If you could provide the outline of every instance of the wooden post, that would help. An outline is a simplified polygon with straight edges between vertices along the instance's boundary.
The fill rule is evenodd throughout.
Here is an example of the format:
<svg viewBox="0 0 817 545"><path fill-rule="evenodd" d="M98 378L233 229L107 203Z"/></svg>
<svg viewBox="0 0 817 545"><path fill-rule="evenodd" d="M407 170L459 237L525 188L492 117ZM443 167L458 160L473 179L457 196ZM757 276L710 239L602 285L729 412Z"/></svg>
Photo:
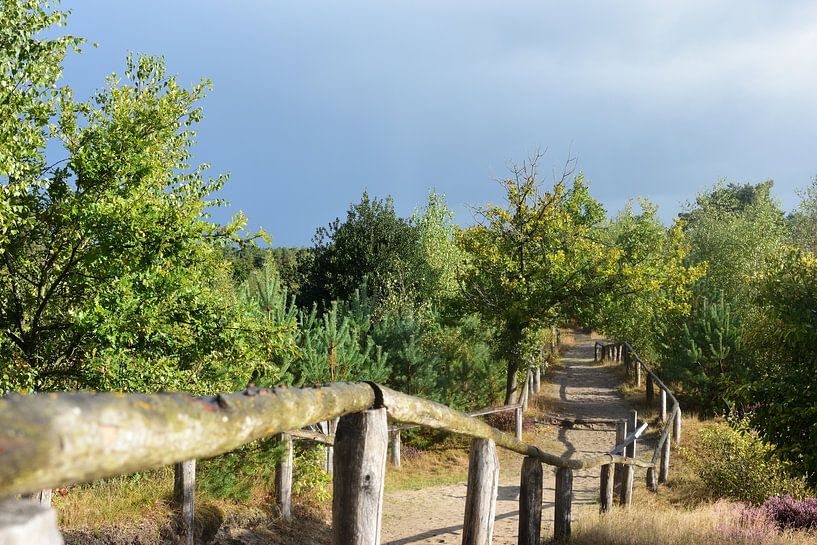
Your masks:
<svg viewBox="0 0 817 545"><path fill-rule="evenodd" d="M601 466L600 483L600 513L608 513L612 508L613 504L614 480L614 476L615 464L606 464Z"/></svg>
<svg viewBox="0 0 817 545"><path fill-rule="evenodd" d="M391 459L393 467L400 468L401 464L401 431L398 429L396 429L391 432Z"/></svg>
<svg viewBox="0 0 817 545"><path fill-rule="evenodd" d="M646 399L649 405L652 405L654 398L654 383L652 375L648 371L646 378Z"/></svg>
<svg viewBox="0 0 817 545"><path fill-rule="evenodd" d="M631 503L634 474L634 467L630 465L626 465L622 464L621 475L621 486L619 503L623 506L629 507ZM638 426L636 409L630 412L626 430L635 431ZM634 459L636 451L636 439L626 447L624 454L628 458Z"/></svg>
<svg viewBox="0 0 817 545"><path fill-rule="evenodd" d="M385 472L388 443L387 413L385 407L343 416L339 422L335 438L334 461L335 473L333 481L332 526L332 545L379 545L380 539Z"/></svg>
<svg viewBox="0 0 817 545"><path fill-rule="evenodd" d="M334 465L333 461L334 455L334 449L332 445L327 445L326 452L326 471L329 476L333 476L334 470ZM327 435L332 436L334 435L337 429L339 418L335 418L327 421Z"/></svg>
<svg viewBox="0 0 817 545"><path fill-rule="evenodd" d="M517 440L522 441L523 418L522 409L523 408L519 407L515 409L515 435Z"/></svg>
<svg viewBox="0 0 817 545"><path fill-rule="evenodd" d="M557 540L570 538L571 533L571 527L572 505L573 494L572 490L573 480L573 471L568 468L557 468L556 472L555 495L554 526L554 539Z"/></svg>
<svg viewBox="0 0 817 545"><path fill-rule="evenodd" d="M660 418L662 422L667 422L667 396L666 391L662 387L660 390Z"/></svg>
<svg viewBox="0 0 817 545"><path fill-rule="evenodd" d="M462 545L490 545L492 540L499 475L499 463L494 442L489 439L473 439L470 450L466 501L463 525Z"/></svg>
<svg viewBox="0 0 817 545"><path fill-rule="evenodd" d="M51 506L53 493L53 489L49 488L47 489L43 489L37 492L30 494L23 495L23 498L45 506Z"/></svg>
<svg viewBox="0 0 817 545"><path fill-rule="evenodd" d="M624 465L623 470L620 504L623 507L630 507L632 500L632 495L634 479L634 466L630 465Z"/></svg>
<svg viewBox="0 0 817 545"><path fill-rule="evenodd" d="M656 475L656 471L654 467L647 468L646 477L646 486L649 491L653 492L657 492L658 486Z"/></svg>
<svg viewBox="0 0 817 545"><path fill-rule="evenodd" d="M627 424L627 430L630 430L632 432L638 430L638 414L636 410L631 410L629 416ZM635 458L637 447L637 440L634 439L626 448L625 455L630 458Z"/></svg>
<svg viewBox="0 0 817 545"><path fill-rule="evenodd" d="M636 386L639 388L642 380L642 370L640 361L636 360L635 363L635 376Z"/></svg>
<svg viewBox="0 0 817 545"><path fill-rule="evenodd" d="M662 484L666 483L668 479L668 473L670 461L671 441L671 434L667 434L666 439L662 447L659 473L658 478L658 482Z"/></svg>
<svg viewBox="0 0 817 545"><path fill-rule="evenodd" d="M616 495L620 497L623 479L623 464L615 464L614 479L614 488ZM627 434L627 421L622 419L617 422L615 444L617 445L622 444Z"/></svg>
<svg viewBox="0 0 817 545"><path fill-rule="evenodd" d="M275 478L275 493L276 501L281 517L286 520L291 520L291 498L293 466L293 447L291 434L279 434L277 438L283 445L283 453L281 459L276 463Z"/></svg>
<svg viewBox="0 0 817 545"><path fill-rule="evenodd" d="M173 493L174 505L179 514L179 542L183 545L193 545L194 541L194 520L195 506L194 502L195 492L195 476L196 460L189 460L180 463L174 464L174 489Z"/></svg>
<svg viewBox="0 0 817 545"><path fill-rule="evenodd" d="M673 425L673 438L675 442L676 446L680 443L681 433L681 422L682 416L680 407L678 407L675 414Z"/></svg>
<svg viewBox="0 0 817 545"><path fill-rule="evenodd" d="M528 370L526 374L526 378L523 384L523 388L522 390L520 402L522 405L522 410L527 412L528 408L528 401L530 389L529 390L530 382L530 370Z"/></svg>
<svg viewBox="0 0 817 545"><path fill-rule="evenodd" d="M39 502L6 500L0 503L0 545L63 545L63 540L57 525L56 511L51 507L44 505Z"/></svg>
<svg viewBox="0 0 817 545"><path fill-rule="evenodd" d="M519 505L519 520L518 545L540 545L540 539L542 508L542 495L543 475L542 462L536 457L525 457L522 465L520 486Z"/></svg>
<svg viewBox="0 0 817 545"><path fill-rule="evenodd" d="M533 374L534 379L533 383L534 387L534 393L539 394L541 389L541 366L536 366L534 370L534 376Z"/></svg>

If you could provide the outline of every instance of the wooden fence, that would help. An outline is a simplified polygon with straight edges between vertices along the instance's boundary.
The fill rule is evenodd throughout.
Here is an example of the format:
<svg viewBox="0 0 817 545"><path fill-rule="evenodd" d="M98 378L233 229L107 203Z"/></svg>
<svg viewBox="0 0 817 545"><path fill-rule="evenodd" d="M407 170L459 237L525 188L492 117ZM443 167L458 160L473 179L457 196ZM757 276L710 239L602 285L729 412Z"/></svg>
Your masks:
<svg viewBox="0 0 817 545"><path fill-rule="evenodd" d="M276 473L280 509L288 509L287 481L291 482L291 437L328 442L333 448L333 476L332 537L334 545L374 545L379 543L389 431L387 417L395 422L431 428L472 437L462 544L484 545L491 541L498 484L497 446L525 456L520 477L519 520L519 544L540 544L543 463L556 469L554 538L570 536L574 470L600 468L604 491L614 463L627 470L631 481L633 467L645 467L649 475L655 476L656 456L650 463L618 453L636 440L623 434L625 441L607 454L586 458L566 458L521 441L521 412L529 390L538 386L536 378L529 372L519 404L498 408L516 411L517 424L514 436L494 428L472 415L372 383L338 383L312 388L249 388L241 392L199 398L183 394L57 393L27 396L11 395L0 399L0 499L0 542L10 544L61 544L52 508L38 503L14 501L16 495L173 464L176 469L174 490L186 543L192 543L195 460L219 455L262 437L278 435L288 450ZM673 402L672 418L680 418L677 400L635 355L635 359ZM305 427L338 419L334 435L301 430ZM662 456L658 481L665 481L669 455ZM657 451L668 452L670 439L666 427ZM602 345L602 357L610 357L614 346L624 345ZM626 345L631 360L634 352Z"/></svg>
<svg viewBox="0 0 817 545"><path fill-rule="evenodd" d="M681 421L682 415L679 403L671 391L646 363L644 363L629 343L623 342L604 343L596 342L594 346L594 361L617 361L624 365L626 375L637 387L641 386L642 378L645 378L645 389L647 402L652 405L656 400L655 389L658 388L659 414L663 426L646 474L647 488L652 491L657 491L658 485L668 481L672 441L679 445L681 437ZM617 468L612 479L606 477L607 473L613 473L613 468L602 469L601 510L606 511L612 505L613 487L618 487L620 482L624 482L623 486L630 489L629 493L622 490L620 504L629 505L631 492L632 468ZM637 420L637 413L633 411L628 421L620 424L617 433L617 439L626 435L628 427L634 430ZM631 450L628 445L627 456L635 452L634 441ZM669 412L667 408L668 400L671 405Z"/></svg>

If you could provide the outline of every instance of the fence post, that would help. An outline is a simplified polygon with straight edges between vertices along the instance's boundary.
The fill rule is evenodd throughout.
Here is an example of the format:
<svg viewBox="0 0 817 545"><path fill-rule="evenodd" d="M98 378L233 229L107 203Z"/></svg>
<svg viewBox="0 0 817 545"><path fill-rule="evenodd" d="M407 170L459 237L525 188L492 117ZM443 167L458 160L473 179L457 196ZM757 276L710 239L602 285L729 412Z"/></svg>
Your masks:
<svg viewBox="0 0 817 545"><path fill-rule="evenodd" d="M391 433L391 444L392 448L391 453L391 457L392 465L396 468L400 468L401 464L401 433L400 429L394 429Z"/></svg>
<svg viewBox="0 0 817 545"><path fill-rule="evenodd" d="M619 498L621 494L623 475L623 464L615 464L614 479L614 488ZM622 444L627 434L627 420L622 419L617 422L616 429L616 434L615 445Z"/></svg>
<svg viewBox="0 0 817 545"><path fill-rule="evenodd" d="M600 513L608 513L613 507L614 476L615 464L606 464L601 466L600 483Z"/></svg>
<svg viewBox="0 0 817 545"><path fill-rule="evenodd" d="M573 470L561 467L556 469L555 496L554 527L554 539L557 540L569 538L571 531L572 501L573 497L572 487L573 483Z"/></svg>
<svg viewBox="0 0 817 545"><path fill-rule="evenodd" d="M640 360L636 360L635 363L635 376L636 386L639 387L642 381L642 371L641 364Z"/></svg>
<svg viewBox="0 0 817 545"><path fill-rule="evenodd" d="M43 489L37 492L30 494L26 494L22 496L22 498L47 506L51 506L53 493L53 489L49 488L47 489Z"/></svg>
<svg viewBox="0 0 817 545"><path fill-rule="evenodd" d="M522 465L520 486L519 505L519 518L518 545L540 545L540 539L542 508L542 495L543 473L542 463L537 457L525 457Z"/></svg>
<svg viewBox="0 0 817 545"><path fill-rule="evenodd" d="M335 437L334 464L336 470L333 481L332 524L332 545L379 545L381 528L385 470L388 444L388 430L386 408L379 408L344 416L340 419Z"/></svg>
<svg viewBox="0 0 817 545"><path fill-rule="evenodd" d="M521 406L515 409L515 435L517 440L521 441L522 437L523 421L522 409Z"/></svg>
<svg viewBox="0 0 817 545"><path fill-rule="evenodd" d="M326 471L329 476L333 476L334 470L334 464L333 460L334 456L334 449L332 445L327 445L326 452ZM338 424L339 419L335 418L327 421L327 435L332 436L335 434Z"/></svg>
<svg viewBox="0 0 817 545"><path fill-rule="evenodd" d="M8 500L0 503L0 542L4 545L63 545L63 540L57 525L56 511L51 507L38 502Z"/></svg>
<svg viewBox="0 0 817 545"><path fill-rule="evenodd" d="M622 470L620 498L620 505L629 507L632 499L632 492L634 476L634 467L631 465L623 465ZM636 410L631 410L627 425L627 430L635 431L638 426ZM622 454L628 458L634 459L636 452L636 445L637 441L633 440L626 448Z"/></svg>
<svg viewBox="0 0 817 545"><path fill-rule="evenodd" d="M680 407L676 406L674 419L673 426L673 438L675 442L676 446L680 443L681 435L681 422L682 416Z"/></svg>
<svg viewBox="0 0 817 545"><path fill-rule="evenodd" d="M667 422L667 394L665 389L661 388L660 391L660 418L662 422Z"/></svg>
<svg viewBox="0 0 817 545"><path fill-rule="evenodd" d="M652 405L654 398L654 383L652 375L647 371L646 382L646 399L649 405Z"/></svg>
<svg viewBox="0 0 817 545"><path fill-rule="evenodd" d="M287 520L291 520L291 498L293 466L293 447L291 434L280 434L276 437L283 445L283 453L281 459L277 462L275 470L275 496L281 517Z"/></svg>
<svg viewBox="0 0 817 545"><path fill-rule="evenodd" d="M183 545L193 545L194 541L195 507L194 499L195 495L195 484L196 460L189 460L174 464L174 484L173 497L176 510L179 512L179 531L180 543Z"/></svg>
<svg viewBox="0 0 817 545"><path fill-rule="evenodd" d="M649 491L653 492L657 492L658 485L656 475L656 471L655 467L648 467L646 474L646 486Z"/></svg>
<svg viewBox="0 0 817 545"><path fill-rule="evenodd" d="M521 401L523 411L528 411L528 404L530 389L529 390L530 382L530 370L527 370L526 377L523 386L521 394L521 398L520 403Z"/></svg>
<svg viewBox="0 0 817 545"><path fill-rule="evenodd" d="M658 478L658 482L662 484L666 483L668 479L668 473L670 461L671 441L671 434L667 433L665 442L662 447L659 473Z"/></svg>
<svg viewBox="0 0 817 545"><path fill-rule="evenodd" d="M533 389L536 394L540 393L541 385L541 366L536 366L534 372L533 378L533 382L534 388Z"/></svg>
<svg viewBox="0 0 817 545"><path fill-rule="evenodd" d="M492 537L495 516L496 500L498 491L499 465L495 444L493 440L480 438L472 440L470 451L465 511L463 524L462 545L491 545Z"/></svg>

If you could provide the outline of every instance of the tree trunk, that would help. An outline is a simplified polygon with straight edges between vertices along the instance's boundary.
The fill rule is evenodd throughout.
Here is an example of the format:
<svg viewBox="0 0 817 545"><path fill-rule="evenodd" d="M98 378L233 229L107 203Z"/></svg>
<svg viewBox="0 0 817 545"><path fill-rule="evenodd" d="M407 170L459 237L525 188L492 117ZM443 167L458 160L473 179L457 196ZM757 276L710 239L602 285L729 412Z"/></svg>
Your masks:
<svg viewBox="0 0 817 545"><path fill-rule="evenodd" d="M506 388L505 405L513 404L515 401L514 397L518 387L517 380L517 373L520 367L520 349L523 327L518 324L513 324L508 326L507 341L507 354L508 360L507 367Z"/></svg>

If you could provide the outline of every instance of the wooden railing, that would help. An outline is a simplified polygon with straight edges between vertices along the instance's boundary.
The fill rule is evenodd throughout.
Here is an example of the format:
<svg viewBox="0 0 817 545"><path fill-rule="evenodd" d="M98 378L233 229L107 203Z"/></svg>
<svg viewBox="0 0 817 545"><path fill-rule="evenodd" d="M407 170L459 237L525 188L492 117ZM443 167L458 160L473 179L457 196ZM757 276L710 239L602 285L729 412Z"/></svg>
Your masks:
<svg viewBox="0 0 817 545"><path fill-rule="evenodd" d="M680 405L672 392L647 364L642 360L629 343L623 342L602 343L597 341L594 346L594 361L617 361L624 365L626 375L637 387L641 387L642 375L646 375L645 382L646 401L651 405L655 402L655 387L659 389L659 416L663 425L659 439L654 449L646 475L647 488L652 491L657 491L659 484L667 483L668 477L672 442L679 444L681 437L681 421L682 415ZM602 470L601 510L606 512L612 504L613 488L623 482L620 504L629 505L631 498L632 483L631 468L618 469L612 479L606 474L614 472L611 467ZM634 410L627 422L620 423L617 430L617 441L625 436L628 429L635 429L638 414ZM635 454L634 441L627 451L628 456ZM668 401L671 405L670 411L666 410Z"/></svg>
<svg viewBox="0 0 817 545"><path fill-rule="evenodd" d="M392 420L472 437L463 537L464 545L490 543L498 482L496 445L525 456L521 477L519 543L540 543L542 463L556 468L554 534L558 539L570 535L573 471L616 464L652 468L656 465L613 453L575 460L546 451L492 427L477 418L442 405L371 383L339 383L315 388L249 388L241 392L210 397L195 397L184 394L57 393L25 396L11 395L0 399L0 496L11 500L0 505L0 511L17 513L15 517L0 517L0 541L26 527L25 539L15 541L10 536L4 543L49 544L60 543L53 511L36 503L12 501L16 495L173 464L177 465L176 494L184 518L192 522L194 460L224 453L262 437L289 433L320 422L340 418L332 441L334 449L333 506L333 544L379 544L388 437L387 414ZM522 390L534 382L529 377Z"/></svg>

